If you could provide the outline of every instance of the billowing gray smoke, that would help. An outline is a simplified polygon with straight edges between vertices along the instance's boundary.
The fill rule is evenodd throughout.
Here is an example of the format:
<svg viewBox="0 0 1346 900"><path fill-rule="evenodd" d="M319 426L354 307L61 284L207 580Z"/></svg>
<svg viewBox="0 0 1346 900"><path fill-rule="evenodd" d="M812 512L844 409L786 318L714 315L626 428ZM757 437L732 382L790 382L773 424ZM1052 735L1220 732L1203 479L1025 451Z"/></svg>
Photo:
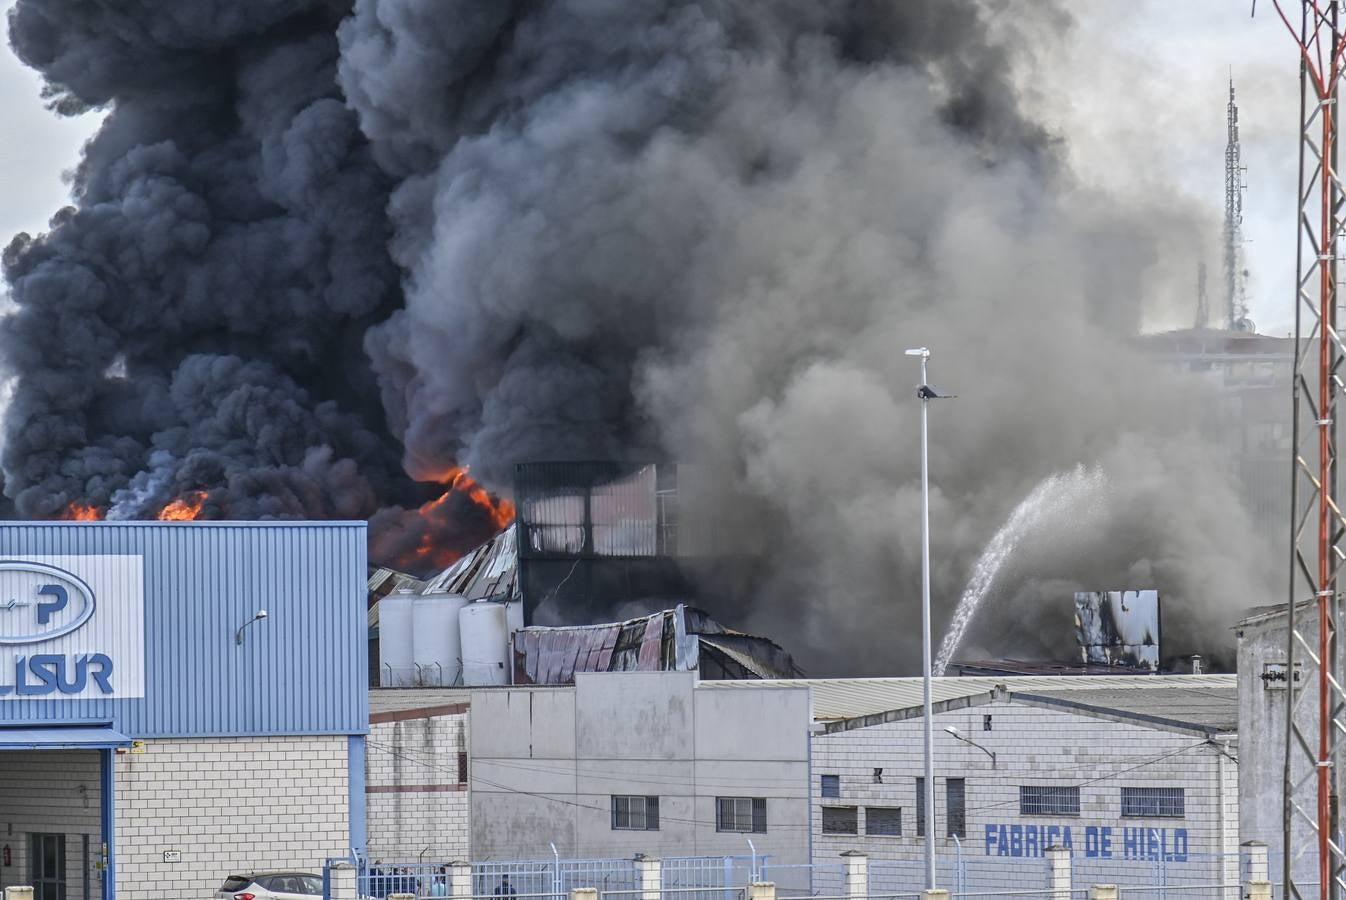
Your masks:
<svg viewBox="0 0 1346 900"><path fill-rule="evenodd" d="M1055 138L1021 111L1036 46L1063 38L1069 17L1044 6L998 17L993 0L909 3L584 0L447 4L439 0L183 0L175 3L18 0L10 37L20 56L47 76L58 109L110 108L76 178L77 203L41 238L18 237L5 258L16 313L4 322L3 357L16 376L4 454L6 490L24 516L53 516L74 500L137 517L195 489L224 516L371 516L394 554L426 537L415 484L464 463L489 487L506 489L512 462L661 454L701 464L695 499L762 561L753 571L709 574L750 580L757 599L737 620L781 639L812 671L911 671L919 544L915 372L902 347L929 344L937 377L963 395L934 414L936 593L950 607L978 551L1016 501L1052 470L1097 461L1119 488L1095 531L1062 530L1057 553L1045 536L987 621L993 634L1036 644L1041 623L1070 615L1069 587L1160 587L1190 618L1171 638L1209 653L1239 605L1258 601L1270 571L1226 475L1183 414L1190 401L1126 346L1174 263L1196 259L1210 222L1178 207L1098 196L1061 164Z"/></svg>

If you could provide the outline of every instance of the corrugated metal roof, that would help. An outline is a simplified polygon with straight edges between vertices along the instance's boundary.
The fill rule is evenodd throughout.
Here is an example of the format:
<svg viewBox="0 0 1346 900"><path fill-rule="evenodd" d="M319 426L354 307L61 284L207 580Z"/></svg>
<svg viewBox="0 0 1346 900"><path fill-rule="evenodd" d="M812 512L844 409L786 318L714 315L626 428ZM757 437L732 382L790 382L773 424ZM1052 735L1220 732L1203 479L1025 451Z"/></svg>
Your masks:
<svg viewBox="0 0 1346 900"><path fill-rule="evenodd" d="M1236 677L1232 675L1139 675L1135 676L1010 676L943 678L932 679L932 696L935 703L989 692L999 684L1016 693L1058 695L1088 703L1090 692L1112 692L1136 692L1139 697L1162 697L1148 692L1176 689L1236 690ZM922 705L922 678L910 678L785 679L744 682L720 681L702 683L707 687L718 689L749 687L810 688L814 718L818 720L847 719Z"/></svg>
<svg viewBox="0 0 1346 900"><path fill-rule="evenodd" d="M1166 687L1141 691L1128 689L1114 690L1103 689L1084 692L1058 691L1021 692L1026 696L1035 696L1066 701L1129 714L1153 716L1224 730L1235 730L1238 724L1237 691L1233 684L1226 687Z"/></svg>
<svg viewBox="0 0 1346 900"><path fill-rule="evenodd" d="M680 605L674 609L620 622L578 626L531 627L513 632L514 681L519 684L563 684L572 682L576 672L639 671L687 671L698 668L701 651L708 646L742 666L753 676L777 677L797 670L788 654L768 639L730 631L700 610Z"/></svg>
<svg viewBox="0 0 1346 900"><path fill-rule="evenodd" d="M501 599L519 599L517 547L517 524L513 524L479 547L469 553L426 583L424 592L442 592L461 595L470 600Z"/></svg>

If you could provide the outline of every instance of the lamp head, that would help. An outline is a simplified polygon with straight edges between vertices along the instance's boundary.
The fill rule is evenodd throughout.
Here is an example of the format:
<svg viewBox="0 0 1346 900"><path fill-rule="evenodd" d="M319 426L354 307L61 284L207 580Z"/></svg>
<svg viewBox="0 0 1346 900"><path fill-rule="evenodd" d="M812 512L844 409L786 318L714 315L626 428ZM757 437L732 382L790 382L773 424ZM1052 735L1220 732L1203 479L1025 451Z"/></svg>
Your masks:
<svg viewBox="0 0 1346 900"><path fill-rule="evenodd" d="M266 609L259 609L256 613L253 620L259 620L267 618L268 614Z"/></svg>
<svg viewBox="0 0 1346 900"><path fill-rule="evenodd" d="M924 347L914 348L905 350L905 355L909 356L927 358L930 356L930 351Z"/></svg>
<svg viewBox="0 0 1346 900"><path fill-rule="evenodd" d="M944 730L948 733L956 737L960 737L961 735L957 728L951 726L947 726Z"/></svg>

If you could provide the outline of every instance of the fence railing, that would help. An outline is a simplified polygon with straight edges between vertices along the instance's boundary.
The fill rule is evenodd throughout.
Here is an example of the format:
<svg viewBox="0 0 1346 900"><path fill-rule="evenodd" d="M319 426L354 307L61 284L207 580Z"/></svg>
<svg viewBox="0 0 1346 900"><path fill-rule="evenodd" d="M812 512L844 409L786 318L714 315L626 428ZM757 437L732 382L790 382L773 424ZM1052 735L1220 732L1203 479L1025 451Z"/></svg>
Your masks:
<svg viewBox="0 0 1346 900"><path fill-rule="evenodd" d="M397 863L344 860L343 877L351 881L348 899L329 889L327 896L336 900L384 900L389 897L451 897L457 900L567 900L577 888L624 900L747 900L752 884L771 883L773 900L827 900L890 900L920 896L924 886L924 863L920 858L892 859L847 852L835 863L781 863L766 855L711 857L564 859L440 863ZM1049 897L1053 900L1076 900L1096 885L1116 885L1127 900L1241 900L1249 883L1269 884L1268 900L1281 895L1273 874L1269 877L1265 846L1249 844L1241 854L1171 854L1140 858L1105 858L1055 847L1036 857L992 857L959 852L937 859L936 881L955 900L989 897ZM331 861L324 879L330 885Z"/></svg>

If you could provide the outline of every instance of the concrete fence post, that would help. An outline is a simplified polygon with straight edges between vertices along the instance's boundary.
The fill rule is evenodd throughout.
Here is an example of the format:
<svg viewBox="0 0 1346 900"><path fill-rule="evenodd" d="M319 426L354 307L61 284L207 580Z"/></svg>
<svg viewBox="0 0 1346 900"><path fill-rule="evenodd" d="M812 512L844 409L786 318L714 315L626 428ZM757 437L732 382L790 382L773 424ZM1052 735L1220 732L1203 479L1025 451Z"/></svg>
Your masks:
<svg viewBox="0 0 1346 900"><path fill-rule="evenodd" d="M1108 884L1096 884L1091 886L1089 893L1089 900L1119 900L1120 891L1118 885Z"/></svg>
<svg viewBox="0 0 1346 900"><path fill-rule="evenodd" d="M569 900L599 900L599 889L591 887L582 887L580 888L574 888L569 891Z"/></svg>
<svg viewBox="0 0 1346 900"><path fill-rule="evenodd" d="M450 865L450 896L457 898L464 898L471 897L473 892L472 875L472 867L469 862L461 861L452 861Z"/></svg>
<svg viewBox="0 0 1346 900"><path fill-rule="evenodd" d="M1268 847L1264 842L1251 840L1243 843L1240 847L1245 866L1244 882L1257 882L1269 880L1268 867Z"/></svg>
<svg viewBox="0 0 1346 900"><path fill-rule="evenodd" d="M774 882L753 882L748 887L748 900L776 900L776 886Z"/></svg>
<svg viewBox="0 0 1346 900"><path fill-rule="evenodd" d="M352 862L333 862L329 867L330 900L358 900L357 867ZM7 890L4 900L12 900Z"/></svg>
<svg viewBox="0 0 1346 900"><path fill-rule="evenodd" d="M642 854L637 854L635 858L640 896L640 900L659 900L662 889L662 859L646 857Z"/></svg>
<svg viewBox="0 0 1346 900"><path fill-rule="evenodd" d="M949 900L950 892L946 889L933 888L935 889L927 889L923 890L921 895L924 900Z"/></svg>
<svg viewBox="0 0 1346 900"><path fill-rule="evenodd" d="M1071 851L1067 848L1060 846L1047 847L1045 853L1049 866L1048 881L1051 900L1071 900L1072 882L1071 859Z"/></svg>
<svg viewBox="0 0 1346 900"><path fill-rule="evenodd" d="M1245 885L1244 895L1245 900L1272 900L1273 894L1273 886L1271 882L1266 880L1249 880Z"/></svg>
<svg viewBox="0 0 1346 900"><path fill-rule="evenodd" d="M852 900L864 900L869 894L868 866L868 855L862 852L852 850L841 853L845 870L845 895Z"/></svg>

